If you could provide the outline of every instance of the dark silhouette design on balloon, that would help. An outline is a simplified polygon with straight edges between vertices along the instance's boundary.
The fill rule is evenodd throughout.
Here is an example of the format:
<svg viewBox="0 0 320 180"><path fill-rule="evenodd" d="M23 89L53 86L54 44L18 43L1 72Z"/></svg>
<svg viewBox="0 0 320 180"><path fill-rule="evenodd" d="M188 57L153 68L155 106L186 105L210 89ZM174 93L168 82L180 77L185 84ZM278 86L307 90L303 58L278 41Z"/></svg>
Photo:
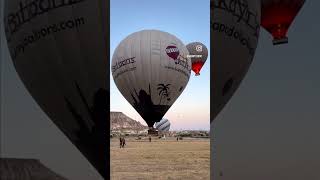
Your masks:
<svg viewBox="0 0 320 180"><path fill-rule="evenodd" d="M182 92L183 88L183 87L182 85L179 89L179 92Z"/></svg>
<svg viewBox="0 0 320 180"><path fill-rule="evenodd" d="M149 85L149 94L144 90L143 89L139 90L139 94L134 88L134 93L130 93L134 101L133 106L136 110L146 122L149 128L152 128L155 122L159 122L170 107L170 105L159 105L161 104L156 105L152 100L151 96L151 92L150 83Z"/></svg>
<svg viewBox="0 0 320 180"><path fill-rule="evenodd" d="M158 84L158 88L157 89L159 92L159 96L161 96L160 99L159 104L161 104L161 102L163 98L163 97L167 98L167 101L169 101L172 99L168 96L170 95L169 90L170 88L168 87L172 84L166 84L160 83L162 84Z"/></svg>
<svg viewBox="0 0 320 180"><path fill-rule="evenodd" d="M90 162L94 162L95 167L102 176L106 178L108 175L109 164L107 162L107 157L108 151L106 141L107 143L108 138L104 131L109 128L110 124L107 121L109 109L108 108L109 99L109 94L107 90L101 88L96 91L93 98L93 105L91 108L87 102L78 84L75 83L76 88L80 97L88 112L90 116L90 120L85 120L77 111L67 97L64 97L67 107L77 122L80 129L75 133L78 139L75 144L83 154L85 154ZM90 126L86 122L91 120L92 128L88 127Z"/></svg>

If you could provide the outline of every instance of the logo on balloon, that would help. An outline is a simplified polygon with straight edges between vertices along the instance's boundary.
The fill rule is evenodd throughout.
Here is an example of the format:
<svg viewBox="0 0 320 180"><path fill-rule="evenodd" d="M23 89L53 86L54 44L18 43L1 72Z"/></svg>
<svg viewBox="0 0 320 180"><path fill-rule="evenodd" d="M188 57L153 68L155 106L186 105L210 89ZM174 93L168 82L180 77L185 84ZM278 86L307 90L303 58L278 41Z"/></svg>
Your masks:
<svg viewBox="0 0 320 180"><path fill-rule="evenodd" d="M198 52L202 52L202 45L197 45L196 48L197 53Z"/></svg>
<svg viewBox="0 0 320 180"><path fill-rule="evenodd" d="M175 60L177 59L180 53L178 48L175 46L168 46L165 51L166 51L167 55L171 58Z"/></svg>
<svg viewBox="0 0 320 180"><path fill-rule="evenodd" d="M112 66L112 73L113 73L120 68L129 64L132 64L136 62L135 59L135 57L130 57L132 58L129 58L119 61L116 62L115 65Z"/></svg>

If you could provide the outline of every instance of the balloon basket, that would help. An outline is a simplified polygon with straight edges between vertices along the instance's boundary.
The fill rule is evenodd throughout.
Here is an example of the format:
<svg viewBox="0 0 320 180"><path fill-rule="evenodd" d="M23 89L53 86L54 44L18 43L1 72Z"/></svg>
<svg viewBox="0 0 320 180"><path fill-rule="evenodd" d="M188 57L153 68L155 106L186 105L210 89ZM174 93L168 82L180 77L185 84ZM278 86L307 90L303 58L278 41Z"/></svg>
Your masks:
<svg viewBox="0 0 320 180"><path fill-rule="evenodd" d="M288 38L286 37L279 39L274 39L273 41L273 45L277 45L284 44L288 43Z"/></svg>
<svg viewBox="0 0 320 180"><path fill-rule="evenodd" d="M157 136L159 135L158 131L155 129L149 129L148 131L148 135Z"/></svg>

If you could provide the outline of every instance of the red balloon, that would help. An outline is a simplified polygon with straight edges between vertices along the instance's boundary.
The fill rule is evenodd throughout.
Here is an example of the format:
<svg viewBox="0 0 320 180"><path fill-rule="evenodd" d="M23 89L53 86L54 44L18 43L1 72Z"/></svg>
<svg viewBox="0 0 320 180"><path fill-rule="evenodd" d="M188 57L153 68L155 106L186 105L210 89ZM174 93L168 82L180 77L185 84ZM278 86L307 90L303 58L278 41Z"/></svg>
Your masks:
<svg viewBox="0 0 320 180"><path fill-rule="evenodd" d="M196 76L199 76L200 75L200 71L203 65L204 65L204 61L203 63L200 59L199 61L194 61L196 62L192 63L192 69L195 73Z"/></svg>
<svg viewBox="0 0 320 180"><path fill-rule="evenodd" d="M287 33L288 30L295 17L296 16L303 5L305 1L306 0L289 0L291 1L283 0L262 0L261 23L261 24L273 37L273 45L286 43L288 42Z"/></svg>

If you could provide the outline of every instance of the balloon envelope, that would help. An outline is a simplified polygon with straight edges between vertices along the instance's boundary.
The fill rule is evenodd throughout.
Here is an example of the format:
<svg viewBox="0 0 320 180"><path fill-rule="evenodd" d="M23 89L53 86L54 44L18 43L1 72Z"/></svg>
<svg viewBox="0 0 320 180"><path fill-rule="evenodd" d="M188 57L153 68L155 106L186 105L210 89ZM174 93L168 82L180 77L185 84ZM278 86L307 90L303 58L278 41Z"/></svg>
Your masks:
<svg viewBox="0 0 320 180"><path fill-rule="evenodd" d="M195 76L200 75L200 71L207 59L208 55L208 50L205 45L199 42L194 42L190 43L186 46L189 52L189 56L191 59L192 65L192 69L195 73L197 75Z"/></svg>
<svg viewBox="0 0 320 180"><path fill-rule="evenodd" d="M150 128L153 127L154 123L160 121L161 119L185 88L190 78L191 66L191 62L188 57L187 59L188 51L183 43L177 38L175 36L165 32L156 30L143 30L130 35L120 42L115 51L112 58L112 73L115 84L119 90L126 99L135 109L147 123Z"/></svg>
<svg viewBox="0 0 320 180"><path fill-rule="evenodd" d="M261 24L273 37L274 38L273 43L274 45L279 44L286 43L288 42L288 38L286 37L287 33L288 30L295 17L300 10L303 5L305 1L306 0L292 0L288 1L284 0L262 0L261 20Z"/></svg>
<svg viewBox="0 0 320 180"><path fill-rule="evenodd" d="M169 123L171 122L167 119L162 118L160 122L156 122L155 124L155 128L159 131L161 132L165 132L169 131L171 123Z"/></svg>
<svg viewBox="0 0 320 180"><path fill-rule="evenodd" d="M237 1L227 0L223 1L217 0L211 0L211 33L210 38L212 51L211 60L212 65L211 74L211 95L212 99L211 108L211 122L225 106L239 86L242 80L246 74L250 66L253 59L259 36L260 26L260 1L252 0L245 0Z"/></svg>
<svg viewBox="0 0 320 180"><path fill-rule="evenodd" d="M109 41L106 36L108 20L107 15L107 1L101 0L94 0L88 1L84 0L62 1L58 0L42 1L5 0L5 16L4 21L8 45L14 66L25 86L37 103L48 116L82 153L99 172L102 176L107 177L109 169L106 161L109 150L106 141L109 137L104 134L110 125L105 121L109 115L108 92L109 87L107 75L108 55L107 45Z"/></svg>

